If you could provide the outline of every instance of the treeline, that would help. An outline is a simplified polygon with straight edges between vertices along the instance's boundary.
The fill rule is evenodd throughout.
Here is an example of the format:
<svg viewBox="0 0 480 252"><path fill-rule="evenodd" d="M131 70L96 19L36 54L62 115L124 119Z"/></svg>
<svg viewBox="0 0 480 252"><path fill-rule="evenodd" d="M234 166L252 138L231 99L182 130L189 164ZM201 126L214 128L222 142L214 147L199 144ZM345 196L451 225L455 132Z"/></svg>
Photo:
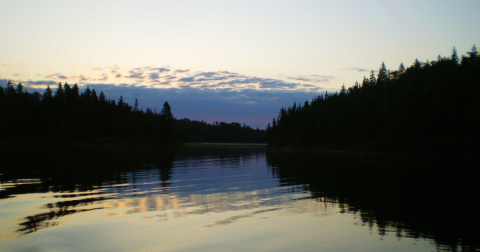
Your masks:
<svg viewBox="0 0 480 252"><path fill-rule="evenodd" d="M178 139L182 142L187 142L191 143L200 142L223 143L266 143L266 134L265 130L258 129L258 126L255 130L249 126L235 122L230 123L220 122L217 121L211 124L209 124L203 121L194 121L184 118L186 119L177 120L175 128Z"/></svg>
<svg viewBox="0 0 480 252"><path fill-rule="evenodd" d="M167 102L165 102L160 113L147 108L145 112L139 108L137 99L133 108L120 97L118 101L107 99L102 91L98 96L94 89L86 88L84 92L80 93L79 88L76 84L72 86L66 83L63 86L60 82L55 92L48 86L43 95L37 92L30 93L25 90L21 83L15 86L8 82L6 87L0 87L0 139L20 139L43 138L62 140L83 140L97 138L141 140L158 143L172 143L177 141L174 126L175 119Z"/></svg>
<svg viewBox="0 0 480 252"><path fill-rule="evenodd" d="M454 47L451 57L439 57L434 61L420 62L416 60L411 67L405 68L402 63L397 71L389 71L383 63L376 76L373 71L369 77L347 89L343 86L340 92L318 96L310 102L306 101L302 104L294 103L292 107L281 109L278 116L267 129L267 140L270 145L279 147L284 146L313 147L343 149L405 151L452 152L479 151L480 129L480 57L474 45L472 50L460 59Z"/></svg>

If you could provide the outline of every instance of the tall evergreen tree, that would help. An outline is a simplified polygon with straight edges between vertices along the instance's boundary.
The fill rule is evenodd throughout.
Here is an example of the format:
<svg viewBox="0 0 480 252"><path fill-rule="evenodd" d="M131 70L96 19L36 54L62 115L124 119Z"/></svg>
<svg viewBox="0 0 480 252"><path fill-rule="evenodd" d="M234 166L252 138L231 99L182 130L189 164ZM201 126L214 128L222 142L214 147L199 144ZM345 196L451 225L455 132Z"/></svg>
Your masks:
<svg viewBox="0 0 480 252"><path fill-rule="evenodd" d="M49 100L53 98L53 94L51 88L50 90L50 86L47 86L47 87L44 93L42 98L43 98L44 101Z"/></svg>

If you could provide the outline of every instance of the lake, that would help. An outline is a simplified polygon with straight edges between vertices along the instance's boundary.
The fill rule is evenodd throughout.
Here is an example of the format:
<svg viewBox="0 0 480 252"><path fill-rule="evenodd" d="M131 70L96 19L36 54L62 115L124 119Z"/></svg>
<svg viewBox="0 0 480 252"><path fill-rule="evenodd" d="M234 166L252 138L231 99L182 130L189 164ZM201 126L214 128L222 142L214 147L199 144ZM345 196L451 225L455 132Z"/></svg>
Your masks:
<svg viewBox="0 0 480 252"><path fill-rule="evenodd" d="M0 251L7 251L452 251L480 251L478 202L479 192L477 166L467 158L412 157L404 156L268 150L265 146L189 145L180 151L135 149L93 150L89 148L64 148L60 150L40 150L8 156L11 161L4 160L0 178Z"/></svg>

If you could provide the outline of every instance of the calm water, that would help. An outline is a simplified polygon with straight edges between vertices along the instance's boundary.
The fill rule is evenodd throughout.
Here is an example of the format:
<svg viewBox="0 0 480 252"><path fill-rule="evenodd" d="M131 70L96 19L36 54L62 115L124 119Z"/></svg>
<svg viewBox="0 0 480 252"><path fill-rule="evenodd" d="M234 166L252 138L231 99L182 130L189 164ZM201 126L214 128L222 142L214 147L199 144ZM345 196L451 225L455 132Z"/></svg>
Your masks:
<svg viewBox="0 0 480 252"><path fill-rule="evenodd" d="M478 179L470 173L468 162L423 160L400 157L267 151L264 147L222 147L190 147L178 153L151 154L114 151L95 156L94 152L83 151L74 155L62 153L61 158L52 153L42 160L17 162L26 167L15 167L11 164L3 170L0 179L0 251L300 251L478 251L478 216L475 204L478 199ZM453 169L446 169L453 164L458 165Z"/></svg>

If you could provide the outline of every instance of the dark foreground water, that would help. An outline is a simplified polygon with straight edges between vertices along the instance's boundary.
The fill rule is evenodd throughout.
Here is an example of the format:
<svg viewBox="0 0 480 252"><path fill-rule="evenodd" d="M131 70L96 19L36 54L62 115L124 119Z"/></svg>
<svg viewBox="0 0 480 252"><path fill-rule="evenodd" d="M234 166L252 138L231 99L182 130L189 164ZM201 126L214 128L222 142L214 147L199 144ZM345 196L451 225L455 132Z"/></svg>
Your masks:
<svg viewBox="0 0 480 252"><path fill-rule="evenodd" d="M480 251L478 197L479 190L477 168L468 158L455 159L415 157L267 151L266 147L213 146L207 147L191 146L180 152L161 150L88 150L66 149L56 152L9 155L16 162L3 162L0 179L0 251Z"/></svg>

